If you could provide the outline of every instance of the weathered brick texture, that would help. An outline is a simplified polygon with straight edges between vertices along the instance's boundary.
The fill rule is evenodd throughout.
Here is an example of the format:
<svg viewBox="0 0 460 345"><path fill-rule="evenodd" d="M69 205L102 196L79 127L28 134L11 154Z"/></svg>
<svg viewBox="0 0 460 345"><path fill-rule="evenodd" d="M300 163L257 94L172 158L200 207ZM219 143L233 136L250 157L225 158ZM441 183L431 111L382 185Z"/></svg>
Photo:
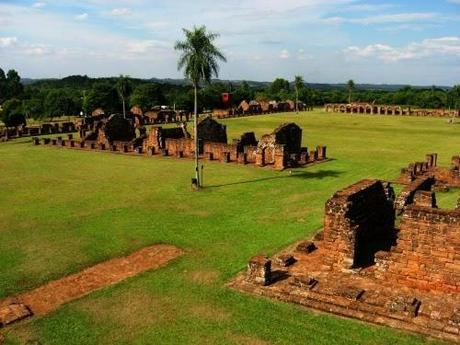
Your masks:
<svg viewBox="0 0 460 345"><path fill-rule="evenodd" d="M382 183L377 180L363 180L334 194L332 198L327 201L325 209L324 230L324 244L331 251L335 266L346 268L351 268L373 264L375 252L386 247L394 237L394 226L395 216L392 203L388 200Z"/></svg>

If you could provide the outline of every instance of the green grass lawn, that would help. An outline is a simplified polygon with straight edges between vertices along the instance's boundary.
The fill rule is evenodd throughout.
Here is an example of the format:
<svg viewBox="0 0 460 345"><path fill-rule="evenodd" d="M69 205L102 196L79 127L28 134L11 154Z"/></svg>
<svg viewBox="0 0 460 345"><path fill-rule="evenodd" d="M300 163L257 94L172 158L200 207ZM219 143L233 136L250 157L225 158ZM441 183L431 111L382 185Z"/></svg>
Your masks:
<svg viewBox="0 0 460 345"><path fill-rule="evenodd" d="M424 337L315 312L289 304L240 294L223 286L237 273L242 270L250 257L261 253L272 254L297 240L311 235L321 227L325 201L336 191L363 178L393 179L398 176L400 168L415 160L423 160L426 152L438 152L440 165L447 165L460 146L459 125L448 125L446 120L430 118L331 115L318 110L310 113L270 115L226 120L229 138L236 138L244 131L254 130L257 136L270 132L282 122L295 121L303 128L304 146L325 145L334 161L291 172L276 172L266 168L205 162L204 181L207 188L198 193L190 192L190 179L193 173L193 160L155 157L151 158L35 146L26 138L0 145L0 298L27 290L109 258L127 254L141 247L160 242L167 242L186 249L186 254L164 268L146 273L95 293L62 307L55 313L20 323L6 330L7 344L22 344L38 340L42 344L351 344L421 344L431 342ZM457 198L456 192L442 195L442 204L453 207Z"/></svg>

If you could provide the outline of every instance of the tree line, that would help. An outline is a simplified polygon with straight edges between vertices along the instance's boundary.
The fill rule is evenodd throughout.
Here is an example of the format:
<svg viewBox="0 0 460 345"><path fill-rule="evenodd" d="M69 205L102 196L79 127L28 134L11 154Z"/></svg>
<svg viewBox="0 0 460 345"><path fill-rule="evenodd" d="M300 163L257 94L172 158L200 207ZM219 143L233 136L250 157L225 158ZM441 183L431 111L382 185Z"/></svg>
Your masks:
<svg viewBox="0 0 460 345"><path fill-rule="evenodd" d="M144 111L159 105L165 105L192 112L194 103L194 91L192 85L178 85L151 81L124 76L109 78L91 78L87 76L69 76L61 79L39 80L24 86L17 71L11 70L6 73L0 67L0 88L1 120L10 126L15 126L28 118L45 120L66 115L90 114L95 108L102 108L107 113L123 113L123 102L127 109L136 105L141 107ZM200 85L197 96L200 111L225 107L221 102L221 93L231 92L233 106L237 106L242 100L298 100L310 106L321 106L327 103L345 103L349 101L372 102L379 104L404 105L423 108L460 108L460 85L447 89L437 87L423 88L406 87L393 91L361 88L351 81L341 87L315 88L297 77L293 82L279 77L267 85L251 85L247 81L235 82L214 81Z"/></svg>

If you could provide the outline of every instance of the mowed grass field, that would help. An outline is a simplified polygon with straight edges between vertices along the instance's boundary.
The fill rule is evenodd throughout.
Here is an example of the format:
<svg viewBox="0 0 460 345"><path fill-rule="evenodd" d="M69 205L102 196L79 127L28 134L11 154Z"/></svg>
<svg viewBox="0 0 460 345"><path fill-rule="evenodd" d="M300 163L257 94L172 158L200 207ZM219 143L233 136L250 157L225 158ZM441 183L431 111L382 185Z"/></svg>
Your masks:
<svg viewBox="0 0 460 345"><path fill-rule="evenodd" d="M110 258L127 254L145 246L161 242L173 244L185 249L187 253L164 268L143 274L97 292L66 305L46 317L34 318L3 330L8 344L233 344L415 344L438 343L424 337L312 311L293 305L242 294L226 288L225 284L244 267L250 257L257 254L272 254L297 240L310 236L321 228L325 201L336 191L363 178L395 179L402 167L413 161L424 160L425 153L438 152L440 165L448 165L452 155L460 152L460 124L448 124L445 119L403 117L333 115L317 110L309 113L272 115L225 120L230 140L245 131L255 131L257 136L270 132L282 122L294 121L303 128L303 144L311 148L318 144L327 145L330 162L292 171L276 172L268 168L204 162L204 191L190 192L190 179L193 173L193 160L157 157L152 158L34 146L25 138L0 145L0 298L27 290ZM444 207L453 207L457 197L455 191L438 198Z"/></svg>

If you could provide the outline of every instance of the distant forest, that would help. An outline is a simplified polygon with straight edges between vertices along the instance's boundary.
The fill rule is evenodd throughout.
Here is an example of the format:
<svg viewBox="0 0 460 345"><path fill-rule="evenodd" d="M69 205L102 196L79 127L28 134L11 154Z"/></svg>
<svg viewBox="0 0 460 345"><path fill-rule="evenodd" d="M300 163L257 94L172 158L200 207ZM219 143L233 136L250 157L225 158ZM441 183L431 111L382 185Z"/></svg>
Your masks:
<svg viewBox="0 0 460 345"><path fill-rule="evenodd" d="M91 78L87 76L70 76L60 79L22 80L16 71L11 70L6 73L0 68L0 103L2 108L0 116L2 121L9 126L14 126L24 118L45 119L68 115L78 115L82 112L86 114L101 106L107 113L121 112L122 105L117 88L118 78ZM345 84L332 85L303 83L298 92L299 100L310 106L321 106L327 103L347 103L351 92L351 101L372 102L379 104L394 104L425 108L460 108L460 85L452 87L422 87L379 85L363 85L357 84L351 89ZM232 92L232 102L235 107L243 100L295 100L296 94L294 83L278 77L272 83L237 81L224 81L216 80L201 87L198 100L201 111L223 107L220 95L225 92ZM158 105L166 105L188 111L193 110L193 89L185 80L165 79L143 79L129 78L129 89L128 106L140 106L144 111Z"/></svg>

